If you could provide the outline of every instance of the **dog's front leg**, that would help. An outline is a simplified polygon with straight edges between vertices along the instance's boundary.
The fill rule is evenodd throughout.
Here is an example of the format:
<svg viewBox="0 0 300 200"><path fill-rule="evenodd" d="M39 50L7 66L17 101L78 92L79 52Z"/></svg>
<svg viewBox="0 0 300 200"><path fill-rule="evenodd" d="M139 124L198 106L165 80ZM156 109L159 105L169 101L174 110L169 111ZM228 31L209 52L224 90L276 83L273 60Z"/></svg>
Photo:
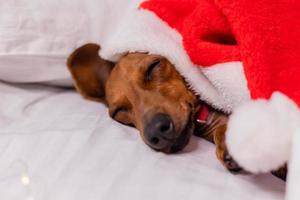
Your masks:
<svg viewBox="0 0 300 200"><path fill-rule="evenodd" d="M238 173L244 170L233 160L233 159L228 152L227 149L225 142L226 134L226 124L223 124L216 128L213 134L214 144L215 142L216 148L216 153L217 157L221 162L230 172L234 173ZM283 180L286 180L287 172L287 164L279 169L272 172L272 174L278 177Z"/></svg>
<svg viewBox="0 0 300 200"><path fill-rule="evenodd" d="M233 159L229 154L227 150L227 148L225 142L226 124L223 124L216 128L213 134L214 144L215 142L216 148L216 155L217 157L221 162L230 172L234 173L238 173L242 171L242 169Z"/></svg>
<svg viewBox="0 0 300 200"><path fill-rule="evenodd" d="M229 171L233 173L237 173L241 171L242 170L239 166L228 153L227 148L225 142L225 138L227 126L228 116L220 112L214 111L216 112L211 112L210 116L206 123L195 130L198 130L195 134L215 144L216 146L216 155L218 159Z"/></svg>

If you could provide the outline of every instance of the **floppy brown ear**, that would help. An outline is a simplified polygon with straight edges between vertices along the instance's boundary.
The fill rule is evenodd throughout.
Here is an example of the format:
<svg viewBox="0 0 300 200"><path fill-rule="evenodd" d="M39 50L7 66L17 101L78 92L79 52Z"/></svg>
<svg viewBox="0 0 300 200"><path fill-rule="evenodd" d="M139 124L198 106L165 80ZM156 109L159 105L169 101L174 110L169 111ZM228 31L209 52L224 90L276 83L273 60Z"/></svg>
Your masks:
<svg viewBox="0 0 300 200"><path fill-rule="evenodd" d="M70 71L74 81L75 86L78 92L84 97L88 99L96 101L105 102L105 85L107 80L114 65L113 63L105 60L100 57L98 53L100 49L100 46L96 44L87 44L75 50L68 58L67 65Z"/></svg>

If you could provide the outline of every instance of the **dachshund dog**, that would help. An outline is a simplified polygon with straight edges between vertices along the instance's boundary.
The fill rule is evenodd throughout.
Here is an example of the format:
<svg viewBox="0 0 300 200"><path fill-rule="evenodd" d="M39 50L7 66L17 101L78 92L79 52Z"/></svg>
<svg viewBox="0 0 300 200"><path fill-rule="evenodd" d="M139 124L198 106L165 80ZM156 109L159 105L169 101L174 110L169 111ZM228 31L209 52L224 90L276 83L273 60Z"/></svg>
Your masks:
<svg viewBox="0 0 300 200"><path fill-rule="evenodd" d="M95 44L87 44L74 51L68 59L67 64L74 80L75 86L79 93L84 97L91 100L102 102L108 106L110 116L115 120L123 124L133 126L138 129L144 142L154 150L169 153L176 152L183 149L187 144L191 135L195 133L216 144L216 154L218 159L231 171L237 172L242 169L231 159L227 152L225 144L225 134L227 119L226 115L212 109L210 109L206 122L198 125L196 119L198 112L201 107L206 106L186 85L185 81L175 68L166 58L156 55L151 55L144 53L129 53L121 58L116 64L102 59L98 54L100 47Z"/></svg>
<svg viewBox="0 0 300 200"><path fill-rule="evenodd" d="M115 63L102 59L99 55L100 46L93 44L86 44L73 52L68 59L67 64L74 80L75 86L79 93L84 97L91 100L101 102L107 105L109 110L109 115L115 120L126 125L132 126L139 130L141 136L144 142L154 150L169 153L173 153L182 150L187 144L192 134L198 135L212 142L216 145L216 153L217 157L226 168L232 172L238 172L242 170L239 166L228 153L225 144L225 136L227 120L228 116L211 108L203 102L187 87L184 79L176 70L174 66L164 57L157 55L152 55L145 53L129 53L123 56ZM208 110L204 122L198 124L196 121L199 111L203 109Z"/></svg>

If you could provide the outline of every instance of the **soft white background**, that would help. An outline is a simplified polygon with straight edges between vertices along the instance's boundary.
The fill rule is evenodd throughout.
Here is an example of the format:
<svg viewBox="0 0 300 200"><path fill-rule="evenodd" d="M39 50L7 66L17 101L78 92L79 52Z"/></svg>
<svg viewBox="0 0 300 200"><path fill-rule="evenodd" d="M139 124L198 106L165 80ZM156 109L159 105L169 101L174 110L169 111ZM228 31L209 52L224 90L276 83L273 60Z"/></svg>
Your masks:
<svg viewBox="0 0 300 200"><path fill-rule="evenodd" d="M127 199L138 200L142 199L157 200L167 199L180 200L184 199L237 200L279 200L283 199L285 183L271 175L248 176L232 175L223 168L216 159L213 145L193 136L191 142L184 152L174 155L167 155L153 151L142 142L136 130L119 124L109 118L105 106L84 100L74 91L42 86L27 86L0 84L0 105L0 200L94 200L103 199L108 200ZM27 176L31 179L28 185L22 185L21 180L22 176Z"/></svg>

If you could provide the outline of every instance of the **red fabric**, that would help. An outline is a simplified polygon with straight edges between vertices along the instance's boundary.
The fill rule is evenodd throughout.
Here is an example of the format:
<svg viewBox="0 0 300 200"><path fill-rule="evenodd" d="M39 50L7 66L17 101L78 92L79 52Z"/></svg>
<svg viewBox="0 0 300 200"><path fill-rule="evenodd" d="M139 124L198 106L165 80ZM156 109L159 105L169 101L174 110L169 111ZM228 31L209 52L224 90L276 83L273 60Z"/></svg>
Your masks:
<svg viewBox="0 0 300 200"><path fill-rule="evenodd" d="M221 63L231 61L242 61L245 73L252 98L269 98L273 91L281 91L287 95L300 105L300 65L300 0L148 0L141 4L141 8L152 11L163 20L178 31L182 35L184 47L192 60L195 64L207 67L217 63Z"/></svg>

